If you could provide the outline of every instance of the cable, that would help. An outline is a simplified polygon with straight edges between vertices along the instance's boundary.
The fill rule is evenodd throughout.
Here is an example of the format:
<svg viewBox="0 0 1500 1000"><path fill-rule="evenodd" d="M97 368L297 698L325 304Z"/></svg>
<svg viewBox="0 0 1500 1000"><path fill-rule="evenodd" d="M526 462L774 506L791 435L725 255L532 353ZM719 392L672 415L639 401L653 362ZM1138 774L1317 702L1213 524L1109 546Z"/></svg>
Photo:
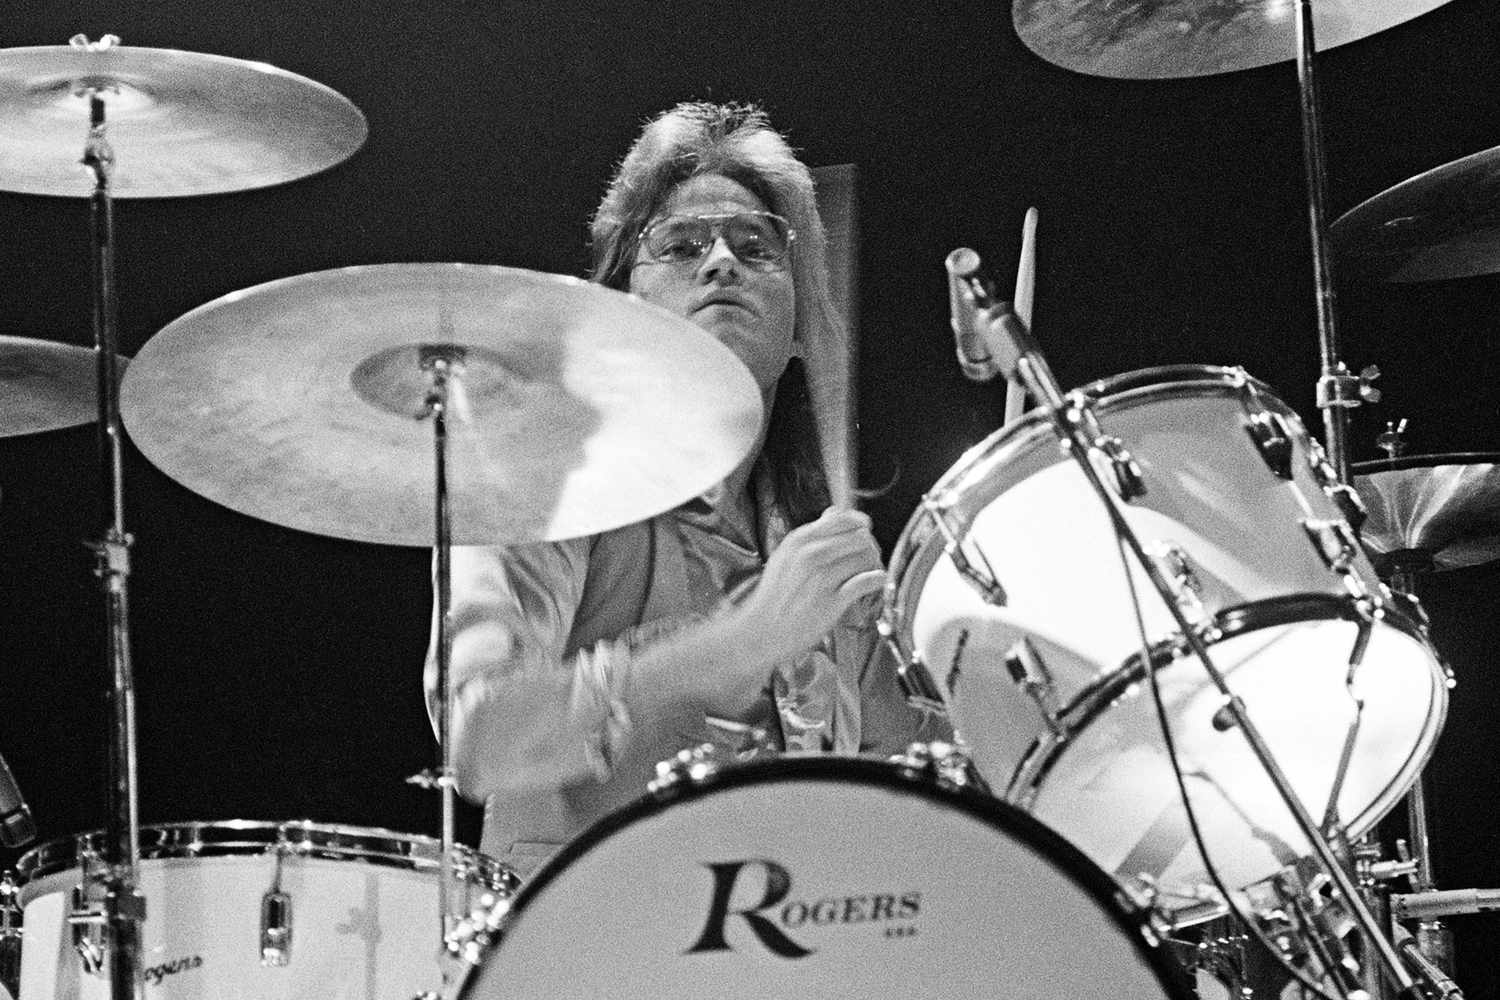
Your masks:
<svg viewBox="0 0 1500 1000"><path fill-rule="evenodd" d="M1240 906L1235 896L1230 892L1214 864L1191 801L1170 725L1146 629L1139 596L1131 568L1131 563L1122 538L1116 533L1117 549L1126 580L1141 645L1142 668L1146 674L1165 747L1191 833L1211 882L1220 894L1231 914L1272 957L1305 988L1325 1000L1348 1000L1334 995L1285 958L1263 931Z"/></svg>

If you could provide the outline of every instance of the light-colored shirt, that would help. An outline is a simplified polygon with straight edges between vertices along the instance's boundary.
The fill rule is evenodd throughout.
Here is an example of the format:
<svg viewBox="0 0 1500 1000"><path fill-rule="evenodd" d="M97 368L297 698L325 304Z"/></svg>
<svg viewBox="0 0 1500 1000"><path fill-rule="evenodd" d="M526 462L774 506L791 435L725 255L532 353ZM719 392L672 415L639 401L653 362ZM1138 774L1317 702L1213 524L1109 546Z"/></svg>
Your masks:
<svg viewBox="0 0 1500 1000"><path fill-rule="evenodd" d="M761 488L759 524L749 528L722 514L713 491L667 514L593 536L561 542L502 547L457 547L452 554L452 653L450 668L456 720L485 713L484 745L467 740L454 761L460 790L486 807L481 849L525 874L588 825L644 794L657 762L706 741L720 750L720 759L746 760L772 752L897 753L913 741L947 737L946 723L907 706L896 681L895 658L875 629L880 600L875 596L853 605L814 649L775 666L765 696L743 717L729 719L658 712L645 685L632 685L629 709L621 697L637 651L675 630L713 614L724 600L739 602L759 580L764 557L786 535L787 525ZM429 651L427 675L428 709L435 709L436 653Z"/></svg>

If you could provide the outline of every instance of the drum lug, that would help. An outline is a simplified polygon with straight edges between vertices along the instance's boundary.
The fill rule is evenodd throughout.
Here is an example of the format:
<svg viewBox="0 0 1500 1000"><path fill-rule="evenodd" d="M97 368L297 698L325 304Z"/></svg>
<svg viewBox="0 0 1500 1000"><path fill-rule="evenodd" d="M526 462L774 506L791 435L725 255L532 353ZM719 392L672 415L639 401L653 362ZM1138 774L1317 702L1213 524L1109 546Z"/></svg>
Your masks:
<svg viewBox="0 0 1500 1000"><path fill-rule="evenodd" d="M1043 721L1055 737L1066 738L1066 730L1060 719L1060 710L1057 700L1054 680L1044 660L1028 638L1023 637L1011 646L1005 656L1005 665L1013 681L1035 705Z"/></svg>
<svg viewBox="0 0 1500 1000"><path fill-rule="evenodd" d="M892 762L900 766L923 773L952 788L973 788L988 794L991 789L977 770L967 749L959 744L942 741L927 742L915 742L909 745L904 753L893 756Z"/></svg>
<svg viewBox="0 0 1500 1000"><path fill-rule="evenodd" d="M511 903L511 897L486 892L467 917L457 921L445 935L439 962L441 968L443 987L441 994L434 994L430 991L420 994L415 1000L437 1000L454 996L461 992L470 974L482 965L490 951L498 942L501 931L508 919Z"/></svg>
<svg viewBox="0 0 1500 1000"><path fill-rule="evenodd" d="M946 519L946 511L952 506L954 499L950 491L937 496L929 494L922 500L922 509L930 518L943 541L944 550L963 579L973 587L987 603L998 606L1004 606L1009 598L981 550L977 552L980 562L984 563L983 567L977 566L970 560L963 548L962 541Z"/></svg>
<svg viewBox="0 0 1500 1000"><path fill-rule="evenodd" d="M939 713L946 714L948 709L942 692L927 666L920 656L914 656L907 662L898 661L897 678L909 705L916 708Z"/></svg>
<svg viewBox="0 0 1500 1000"><path fill-rule="evenodd" d="M1176 603L1186 619L1193 625L1201 625L1208 615L1202 601L1203 586L1186 552L1175 543L1158 541L1147 547L1147 554L1170 586Z"/></svg>
<svg viewBox="0 0 1500 1000"><path fill-rule="evenodd" d="M282 890L283 867L288 854L296 851L296 847L289 841L288 825L282 825L278 830L278 842L269 850L275 854L275 867L272 886L262 895L260 921L260 965L264 967L285 967L290 964L293 939L293 901L291 895Z"/></svg>
<svg viewBox="0 0 1500 1000"><path fill-rule="evenodd" d="M1320 443L1311 439L1308 443L1308 463L1315 479L1326 496L1333 501L1347 522L1357 532L1367 519L1368 511L1362 499L1353 487L1341 481L1328 459Z"/></svg>
<svg viewBox="0 0 1500 1000"><path fill-rule="evenodd" d="M91 887L102 886L86 877L86 881L74 886L71 892L71 908L66 920L71 929L72 944L84 972L91 975L102 975L105 958L104 935L105 917L102 908L102 902L96 899L97 892L91 892Z"/></svg>
<svg viewBox="0 0 1500 1000"><path fill-rule="evenodd" d="M1293 435L1284 417L1266 407L1252 383L1247 379L1241 383L1241 402L1246 415L1245 429L1269 469L1281 480L1292 480Z"/></svg>
<svg viewBox="0 0 1500 1000"><path fill-rule="evenodd" d="M1348 577L1354 561L1359 551L1357 539L1350 525L1342 519L1326 519L1304 518L1301 523L1309 539L1327 566L1334 571Z"/></svg>
<svg viewBox="0 0 1500 1000"><path fill-rule="evenodd" d="M260 963L263 967L284 967L290 964L292 941L292 897L278 889L268 890L262 897L261 906Z"/></svg>
<svg viewBox="0 0 1500 1000"><path fill-rule="evenodd" d="M655 769L656 777L647 784L648 793L657 793L667 790L685 781L696 782L704 780L714 774L720 767L713 743L704 743L695 747L682 750L672 757L657 763Z"/></svg>

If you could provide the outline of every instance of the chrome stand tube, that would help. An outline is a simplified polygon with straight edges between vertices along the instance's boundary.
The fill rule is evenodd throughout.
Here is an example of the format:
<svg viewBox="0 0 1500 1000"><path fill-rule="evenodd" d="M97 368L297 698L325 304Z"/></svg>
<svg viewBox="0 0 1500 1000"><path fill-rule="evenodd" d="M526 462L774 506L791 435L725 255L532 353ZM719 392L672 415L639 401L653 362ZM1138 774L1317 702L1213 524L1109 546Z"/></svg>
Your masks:
<svg viewBox="0 0 1500 1000"><path fill-rule="evenodd" d="M432 379L424 404L426 414L432 418L434 435L435 505L435 585L437 601L436 645L437 675L437 724L440 760L436 779L441 799L439 889L440 952L446 945L454 915L451 898L455 839L456 804L452 762L451 621L451 516L448 476L448 419L451 382L461 371L462 349L454 347L422 347L420 366Z"/></svg>
<svg viewBox="0 0 1500 1000"><path fill-rule="evenodd" d="M141 926L145 918L144 897L138 892L139 828L137 797L137 755L134 690L128 627L129 536L124 528L122 431L119 412L119 356L112 205L109 182L114 156L105 134L105 103L97 93L90 96L90 129L83 159L96 181L91 198L91 244L99 442L102 490L108 512L101 540L95 544L96 568L105 599L105 652L110 673L111 739L109 758L109 780L104 917L110 1000L141 1000L144 996Z"/></svg>
<svg viewBox="0 0 1500 1000"><path fill-rule="evenodd" d="M1297 0L1297 63L1306 188L1311 239L1322 374L1317 385L1317 404L1323 413L1327 455L1341 482L1348 483L1350 470L1347 446L1348 410L1361 402L1361 379L1350 373L1340 356L1340 345L1335 316L1335 299L1326 214L1326 169L1313 63L1315 46L1311 0Z"/></svg>

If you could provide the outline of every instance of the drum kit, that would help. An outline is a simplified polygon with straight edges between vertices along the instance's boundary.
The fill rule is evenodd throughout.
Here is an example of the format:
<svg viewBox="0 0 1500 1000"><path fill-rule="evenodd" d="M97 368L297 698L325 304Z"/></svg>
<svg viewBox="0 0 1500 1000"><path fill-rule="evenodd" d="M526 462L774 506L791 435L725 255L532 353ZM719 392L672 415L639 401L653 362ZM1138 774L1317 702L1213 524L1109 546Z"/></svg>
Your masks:
<svg viewBox="0 0 1500 1000"><path fill-rule="evenodd" d="M732 354L688 322L628 296L567 277L474 264L374 264L294 276L225 295L171 322L127 362L116 346L112 198L182 198L290 183L350 158L366 139L364 115L328 87L263 64L79 38L67 46L0 50L0 191L90 199L95 349L0 337L0 437L98 422L104 525L96 545L112 697L109 826L32 849L0 883L0 987L17 997L455 997L909 994L1175 997L1265 994L1253 955L1270 955L1288 988L1333 997L1459 997L1442 917L1500 906L1500 891L1437 889L1432 876L1420 774L1442 729L1452 678L1435 653L1414 587L1419 575L1500 558L1500 475L1491 454L1405 456L1393 428L1381 462L1347 463L1346 412L1372 393L1338 356L1329 259L1379 280L1414 281L1500 269L1500 234L1468 197L1500 173L1493 149L1410 179L1327 225L1312 62L1315 34L1343 45L1403 22L1444 0L1256 4L1089 5L1074 0L1016 0L1016 31L1042 58L1085 73L1125 77L1196 76L1298 58L1320 315L1326 452L1270 388L1241 369L1188 365L1129 373L1063 392L1021 318L994 301L976 262L951 270L963 327L1038 404L974 447L928 491L897 542L879 624L912 703L948 716L956 742L916 745L895 760L801 756L731 767L696 749L665 762L640 800L585 832L528 880L455 841L447 679L449 547L575 538L656 515L711 487L747 453L760 423L759 392ZM439 838L305 821L138 824L121 441L125 427L145 457L195 493L250 516L324 537L435 549L439 762L423 779L443 795ZM1386 860L1375 826L1405 799L1411 850ZM31 834L23 805L0 817L10 844Z"/></svg>

